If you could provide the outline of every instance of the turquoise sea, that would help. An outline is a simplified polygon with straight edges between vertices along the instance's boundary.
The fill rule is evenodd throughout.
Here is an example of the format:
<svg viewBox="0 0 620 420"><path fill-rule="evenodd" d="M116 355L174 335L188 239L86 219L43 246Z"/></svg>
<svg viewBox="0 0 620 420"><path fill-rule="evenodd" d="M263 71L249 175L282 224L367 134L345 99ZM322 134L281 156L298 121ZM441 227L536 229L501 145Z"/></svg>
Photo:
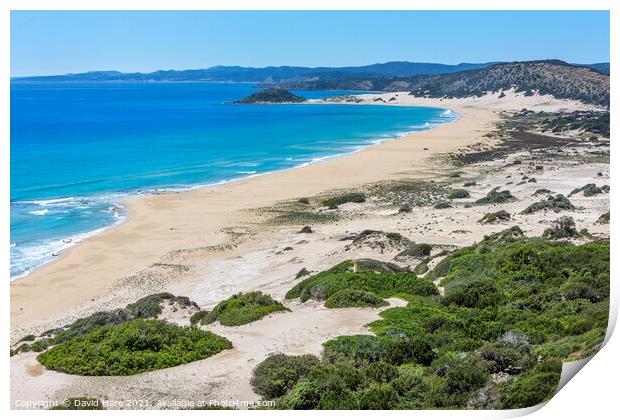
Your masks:
<svg viewBox="0 0 620 420"><path fill-rule="evenodd" d="M428 129L457 117L451 111L436 108L341 105L235 105L227 103L253 93L256 88L247 83L11 83L11 194L10 198L11 278L18 277L51 260L61 250L100 230L123 221L124 210L117 202L131 195L193 188L305 165L320 160L357 151L365 146L409 132ZM350 92L295 92L310 98L326 97Z"/></svg>

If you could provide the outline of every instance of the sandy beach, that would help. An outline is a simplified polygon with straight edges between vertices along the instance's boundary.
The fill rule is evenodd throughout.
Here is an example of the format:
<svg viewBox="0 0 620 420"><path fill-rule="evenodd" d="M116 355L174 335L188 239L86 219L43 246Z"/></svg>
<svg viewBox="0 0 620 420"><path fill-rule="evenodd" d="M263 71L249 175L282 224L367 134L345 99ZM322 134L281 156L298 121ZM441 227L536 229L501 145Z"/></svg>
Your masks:
<svg viewBox="0 0 620 420"><path fill-rule="evenodd" d="M522 149L458 168L458 178L449 177L456 169L444 156L461 151L493 150L499 141L491 135L505 113L527 109L542 111L590 109L579 103L535 95L527 97L511 93L500 99L495 96L449 100L423 99L401 94L361 95L365 103L376 103L379 97L392 106L412 105L448 108L460 115L457 121L372 146L353 154L299 168L186 192L141 197L127 201L128 213L126 221L63 252L57 260L11 284L11 334L13 342L23 335L57 327L99 310L118 308L149 294L162 291L189 297L205 310L240 291L262 291L283 302L292 312L274 314L242 327L225 327L216 323L206 328L230 339L234 348L202 361L127 377L82 377L45 370L36 360L37 353L27 352L11 357L11 396L13 407L18 399L62 399L79 394L110 400L131 397L158 400L175 398L256 400L257 396L249 385L252 369L270 353L320 354L323 342L336 336L368 333L367 324L377 318L381 309L357 308L330 310L313 301L302 303L284 299L285 292L298 282L294 276L303 268L315 273L350 258L371 258L413 266L420 261L396 257L402 249L379 234L368 242L352 243L346 237L369 228L382 232L398 232L416 243L436 243L438 250L470 245L486 235L517 224L530 236L539 236L559 215L545 212L526 216L519 212L539 199L534 192L542 187L565 195L589 182L609 183L609 163L603 159L588 161L581 159L594 146L570 147L561 160L535 150ZM422 206L407 214L398 213L398 208L371 197L366 203L347 203L337 209L341 217L330 223L313 223L313 233L300 233L298 223L268 223L276 210L286 209L299 198L322 196L336 190L353 191L379 183L399 180L447 182L460 186L467 180L477 181L468 190L472 195L448 210ZM576 208L565 213L596 237L609 237L609 226L597 223L598 217L609 209L609 194L570 197ZM519 200L500 206L466 206L493 188L508 186ZM478 222L487 212L501 209L513 214L511 221L485 225ZM189 313L166 314L163 318L180 325L189 325ZM392 307L404 304L400 299L389 299ZM535 176L536 182L520 181Z"/></svg>
<svg viewBox="0 0 620 420"><path fill-rule="evenodd" d="M112 290L119 281L163 260L167 254L175 250L216 246L227 243L229 236L225 231L247 221L243 210L271 205L276 202L297 197L310 196L334 189L345 189L368 183L423 174L435 166L430 157L484 141L483 135L493 127L501 111L526 108L545 111L563 109L567 110L583 108L578 102L556 100L550 97L509 95L501 99L491 96L481 98L444 100L415 98L403 92L398 94L362 95L368 103L375 103L373 99L396 97L392 105L426 106L447 108L459 114L459 120L430 130L414 133L395 140L368 147L357 153L303 167L215 186L183 192L135 198L127 202L127 219L120 225L88 239L64 252L56 260L11 284L11 324L13 328L26 326L33 321L54 317L68 309L100 297Z"/></svg>

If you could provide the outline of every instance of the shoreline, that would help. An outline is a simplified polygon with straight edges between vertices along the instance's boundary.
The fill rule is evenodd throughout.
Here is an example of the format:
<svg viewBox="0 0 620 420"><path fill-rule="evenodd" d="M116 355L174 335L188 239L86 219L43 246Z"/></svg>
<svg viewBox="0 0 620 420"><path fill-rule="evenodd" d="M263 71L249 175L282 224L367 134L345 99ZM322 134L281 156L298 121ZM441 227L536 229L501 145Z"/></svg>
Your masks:
<svg viewBox="0 0 620 420"><path fill-rule="evenodd" d="M457 121L403 136L398 140L368 146L356 153L289 170L247 178L213 187L195 189L183 192L143 196L127 200L127 213L125 221L68 249L55 260L36 271L11 283L11 329L22 329L42 320L56 317L70 310L111 294L117 286L126 291L130 284L119 285L119 281L165 261L166 255L176 250L203 250L219 246L228 239L226 229L255 224L255 220L248 216L247 211L306 196L316 196L330 190L350 188L379 181L422 178L438 168L432 157L488 140L482 137L494 127L502 111L517 111L526 107L541 110L584 108L582 103L553 100L543 96L524 97L517 95L507 95L502 101L495 97L455 99L436 99L416 98L403 93L398 103L388 103L393 106L426 106L453 110L461 117ZM389 99L397 93L359 95L366 100L382 96ZM224 258L227 254L205 252L200 259Z"/></svg>
<svg viewBox="0 0 620 420"><path fill-rule="evenodd" d="M50 260L41 262L22 273L10 277L11 283L28 276L55 262L70 249L89 239L106 231L118 227L127 221L127 202L147 196L182 193L205 188L212 188L253 178L297 169L322 162L349 156L359 152L369 147L401 139L406 136L425 131L432 130L443 125L452 123L461 118L459 114L447 108L437 107L431 107L443 111L440 115L447 111L454 115L451 120L434 123L426 122L424 127L428 124L428 128L423 128L398 133L394 136L380 137L368 141L368 143L355 146L355 150L331 155L316 157L292 167L272 170L260 173L249 173L245 176L229 179L220 180L208 183L200 183L183 187L164 187L147 190L142 193L136 192L108 192L104 194L121 194L125 196L120 200L111 202L112 205L123 208L124 212L120 219L111 224L92 230L54 240L52 242L61 241L68 245L52 252L59 255L52 255ZM306 102L305 105L320 105L327 102ZM419 106L395 104L399 106L407 106L415 108L423 108ZM64 199L64 197L49 199L45 198L36 200L53 200ZM358 105L380 105L371 103Z"/></svg>
<svg viewBox="0 0 620 420"><path fill-rule="evenodd" d="M406 141L387 142L356 154L299 169L209 189L150 197L130 203L132 229L121 228L126 236L102 243L100 255L77 248L73 260L84 265L65 269L76 277L63 286L66 294L97 291L87 282L97 270L125 268L124 260L100 261L101 257L115 258L109 253L113 244L128 256L130 264L139 262L131 252L174 250L155 259L116 287L43 318L25 321L11 330L12 344L22 337L63 326L98 312L118 309L150 294L165 292L192 300L200 310L208 311L235 293L262 292L289 308L241 326L226 326L216 323L198 327L229 339L233 348L195 362L127 376L95 376L68 374L46 368L37 361L37 351L24 351L11 357L11 406L17 409L16 400L59 401L79 394L104 401L126 400L260 400L250 383L257 364L274 354L321 356L324 342L340 336L377 334L368 324L380 318L386 307L329 309L322 300L286 298L289 290L308 276L328 269L347 260L367 258L404 267L435 269L443 254L472 245L492 235L518 225L527 239L541 237L559 216L555 211L522 212L541 200L540 189L569 196L575 207L561 212L589 235L569 240L574 246L609 237L609 224L598 223L601 215L609 211L609 194L569 194L588 183L609 184L609 144L577 137L513 136L504 137L498 130L511 130L524 121L482 106L482 110L465 106L464 120L408 136ZM165 304L157 319L179 326L191 325L192 310ZM364 191L366 202L340 204L336 210L326 210L321 201L338 193ZM516 198L499 204L474 205L496 187L509 190ZM402 254L412 244L431 244L430 262L423 255ZM569 361L589 355L597 346L577 346L565 354ZM436 207L455 189L464 187L470 195L450 199L451 208ZM486 215L501 209L509 214L509 220L481 223ZM163 235L170 222L185 230L179 237ZM308 195L309 205L297 203L298 192L319 191L319 195ZM328 186L356 185L355 190L329 191ZM404 306L408 301L390 297L389 307ZM223 250L207 244L222 244L226 239L232 246ZM44 309L51 311L57 302L51 299ZM444 285L436 283L438 294L445 295ZM400 212L403 203L411 203L410 211ZM310 213L318 218L290 217ZM541 137L552 143L541 146ZM311 232L300 228L311 224Z"/></svg>

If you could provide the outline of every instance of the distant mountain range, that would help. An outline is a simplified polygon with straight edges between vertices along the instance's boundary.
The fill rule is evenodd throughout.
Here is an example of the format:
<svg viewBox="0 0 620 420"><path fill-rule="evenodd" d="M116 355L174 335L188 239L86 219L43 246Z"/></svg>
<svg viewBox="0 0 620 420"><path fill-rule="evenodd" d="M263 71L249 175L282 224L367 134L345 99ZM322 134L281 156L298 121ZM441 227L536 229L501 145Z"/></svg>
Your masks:
<svg viewBox="0 0 620 420"><path fill-rule="evenodd" d="M534 93L549 94L559 99L572 99L603 106L609 106L610 96L610 79L608 75L589 66L573 65L557 60L542 60L538 61L504 63L496 64L482 68L438 75L421 75L409 77L396 77L366 78L353 76L332 80L323 80L277 83L277 87L292 90L348 90L371 91L408 91L413 95L424 97L458 97L481 96L489 92L501 92L512 89L529 95ZM263 84L261 86L270 86L274 84Z"/></svg>
<svg viewBox="0 0 620 420"><path fill-rule="evenodd" d="M285 66L256 68L250 67L228 66L217 66L204 69L188 70L161 70L149 73L124 73L116 71L96 71L72 74L44 76L17 77L10 79L15 82L78 82L133 81L184 81L243 82L272 83L331 81L352 77L361 78L386 78L395 77L432 76L486 68L501 62L475 63L463 63L452 65L433 63L421 63L400 61L386 63L347 67L303 67ZM609 62L583 65L609 75Z"/></svg>

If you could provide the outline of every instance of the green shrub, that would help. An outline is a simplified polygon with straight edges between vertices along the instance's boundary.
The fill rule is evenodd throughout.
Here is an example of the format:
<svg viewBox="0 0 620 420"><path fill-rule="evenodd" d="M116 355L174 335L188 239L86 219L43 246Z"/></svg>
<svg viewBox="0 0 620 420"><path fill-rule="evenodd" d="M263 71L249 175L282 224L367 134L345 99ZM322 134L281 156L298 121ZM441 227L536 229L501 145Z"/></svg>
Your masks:
<svg viewBox="0 0 620 420"><path fill-rule="evenodd" d="M600 216L597 221L597 223L604 224L609 224L610 222L610 212L608 211Z"/></svg>
<svg viewBox="0 0 620 420"><path fill-rule="evenodd" d="M449 202L445 201L441 201L437 203L434 206L435 209L444 209L451 208L452 206Z"/></svg>
<svg viewBox="0 0 620 420"><path fill-rule="evenodd" d="M556 390L560 379L561 371L561 362L557 361L543 363L528 373L512 378L501 386L501 391L500 408L505 409L513 409L531 407L541 403L551 398Z"/></svg>
<svg viewBox="0 0 620 420"><path fill-rule="evenodd" d="M461 306L472 308L485 308L488 306L496 306L502 302L502 295L496 286L489 282L478 281L470 284L465 287L454 290L447 294L444 302L447 304L455 304Z"/></svg>
<svg viewBox="0 0 620 420"><path fill-rule="evenodd" d="M553 239L570 238L574 237L579 236L579 234L575 227L575 223L573 218L568 216L563 216L554 221L552 227L544 230L542 237L546 239Z"/></svg>
<svg viewBox="0 0 620 420"><path fill-rule="evenodd" d="M364 390L361 394L359 401L359 409L376 410L385 410L393 408L399 399L398 394L391 384L374 384Z"/></svg>
<svg viewBox="0 0 620 420"><path fill-rule="evenodd" d="M387 306L388 302L382 299L373 293L361 290L351 289L342 289L331 295L325 302L325 306L329 308L361 307L374 307Z"/></svg>
<svg viewBox="0 0 620 420"><path fill-rule="evenodd" d="M298 381L308 375L311 369L319 365L319 359L313 355L291 356L280 354L269 356L254 369L251 384L255 392L265 399L275 399L287 394Z"/></svg>
<svg viewBox="0 0 620 420"><path fill-rule="evenodd" d="M467 190L461 189L455 189L450 191L447 198L450 199L458 199L469 198L470 196L469 192Z"/></svg>
<svg viewBox="0 0 620 420"><path fill-rule="evenodd" d="M176 303L185 308L190 308L199 309L197 305L188 298L184 296L175 296L169 293L160 293L156 294L153 294L140 299L134 303L127 305L126 309L134 318L154 318L161 314L162 310L161 305L165 300L171 303Z"/></svg>
<svg viewBox="0 0 620 420"><path fill-rule="evenodd" d="M507 190L499 191L499 186L489 191L486 196L475 201L475 204L479 205L494 204L499 204L509 202L515 200L515 198L510 191Z"/></svg>
<svg viewBox="0 0 620 420"><path fill-rule="evenodd" d="M479 221L480 223L485 224L493 223L501 221L510 220L511 216L508 212L504 210L501 210L496 212L490 213L486 213Z"/></svg>
<svg viewBox="0 0 620 420"><path fill-rule="evenodd" d="M364 193L358 192L348 193L338 196L333 197L326 199L322 202L323 206L331 207L340 205L351 202L354 203L362 203L366 201L366 197Z"/></svg>
<svg viewBox="0 0 620 420"><path fill-rule="evenodd" d="M289 311L289 309L269 296L260 292L249 292L247 293L239 293L219 303L213 310L203 317L201 323L204 325L219 321L222 325L229 326L234 326L243 325L258 320L271 313L282 311Z"/></svg>
<svg viewBox="0 0 620 420"><path fill-rule="evenodd" d="M537 189L533 194L535 196L544 194L545 195L552 195L553 193L554 192L546 188L539 188L541 189Z"/></svg>
<svg viewBox="0 0 620 420"><path fill-rule="evenodd" d="M307 410L316 408L320 401L321 396L319 391L313 382L306 380L302 380L293 389L290 394L281 400L278 408L296 410Z"/></svg>
<svg viewBox="0 0 620 420"><path fill-rule="evenodd" d="M517 374L527 370L534 365L536 358L533 351L533 347L526 341L516 342L511 342L507 340L500 340L484 345L480 350L480 354L485 359L494 362L493 370L496 371L506 372L510 374Z"/></svg>
<svg viewBox="0 0 620 420"><path fill-rule="evenodd" d="M417 265L416 266L413 271L416 275L420 276L428 272L429 268L428 264L430 261L429 259L425 259L422 261Z"/></svg>
<svg viewBox="0 0 620 420"><path fill-rule="evenodd" d="M102 327L64 343L57 345L38 356L37 360L47 368L65 373L92 376L125 376L180 365L209 357L221 351L232 347L231 343L223 337L192 327L180 327L158 320L135 319L121 324Z"/></svg>
<svg viewBox="0 0 620 420"><path fill-rule="evenodd" d="M545 210L551 210L557 212L564 210L571 210L575 208L573 204L562 194L559 194L555 196L550 195L546 199L536 203L531 204L525 209L520 214L530 214L538 211Z"/></svg>
<svg viewBox="0 0 620 420"><path fill-rule="evenodd" d="M427 342L422 338L376 336L366 335L358 335L354 336L343 336L330 340L323 344L324 348L324 358L328 361L334 362L339 360L346 359L359 360L365 362L371 362L384 361L392 364L399 365L410 362L415 362L424 365L428 365L433 359L435 355Z"/></svg>
<svg viewBox="0 0 620 420"><path fill-rule="evenodd" d="M487 364L478 360L471 358L456 364L448 369L445 376L446 380L445 385L447 393L455 394L464 394L481 387L486 383L490 376Z"/></svg>
<svg viewBox="0 0 620 420"><path fill-rule="evenodd" d="M409 301L407 306L389 308L380 313L380 319L368 325L374 335L341 336L325 343L322 362L296 383L289 392L278 400L278 408L333 409L387 408L394 409L482 408L519 408L536 404L550 397L555 389L561 368L560 358L576 359L594 354L604 340L609 310L609 241L599 241L577 246L569 243L526 237L517 226L485 237L483 241L448 254L425 279L440 278L447 296L399 294ZM331 285L323 281L330 276L366 275L367 269L356 271L355 264L348 260L319 275L320 283L306 282L295 291L299 295L316 285L315 294L327 294ZM511 375L505 383L498 383L490 376L498 373ZM371 271L382 278L409 273ZM386 283L380 286L364 280L375 289L385 290Z"/></svg>
<svg viewBox="0 0 620 420"><path fill-rule="evenodd" d="M434 245L422 243L419 244L413 244L408 247L403 251L398 254L397 253L397 257L406 257L421 258L426 257L430 255Z"/></svg>
<svg viewBox="0 0 620 420"><path fill-rule="evenodd" d="M161 306L164 301L176 303L184 307L189 307L198 309L198 306L188 298L183 296L175 296L169 293L159 293L144 297L122 309L118 309L107 311L97 312L87 317L81 318L70 324L61 328L49 331L41 335L53 336L52 341L55 344L66 342L80 336L84 335L101 327L120 324L135 318L154 318L160 315L162 311Z"/></svg>
<svg viewBox="0 0 620 420"><path fill-rule="evenodd" d="M194 313L190 318L190 323L191 325L195 325L201 323L205 317L209 314L209 312L204 310L199 310Z"/></svg>
<svg viewBox="0 0 620 420"><path fill-rule="evenodd" d="M335 293L345 289L354 289L372 293L383 298L393 296L400 293L428 296L438 294L437 289L431 282L418 278L414 273L402 273L378 272L367 270L328 274L321 273L306 279L289 291L285 297L290 298L299 297L302 302L312 299L317 300L326 300Z"/></svg>
<svg viewBox="0 0 620 420"><path fill-rule="evenodd" d="M598 187L593 183L588 183L582 187L578 188L572 190L569 196L583 192L584 197L589 197L594 196L594 195L603 193L604 191L602 188Z"/></svg>

